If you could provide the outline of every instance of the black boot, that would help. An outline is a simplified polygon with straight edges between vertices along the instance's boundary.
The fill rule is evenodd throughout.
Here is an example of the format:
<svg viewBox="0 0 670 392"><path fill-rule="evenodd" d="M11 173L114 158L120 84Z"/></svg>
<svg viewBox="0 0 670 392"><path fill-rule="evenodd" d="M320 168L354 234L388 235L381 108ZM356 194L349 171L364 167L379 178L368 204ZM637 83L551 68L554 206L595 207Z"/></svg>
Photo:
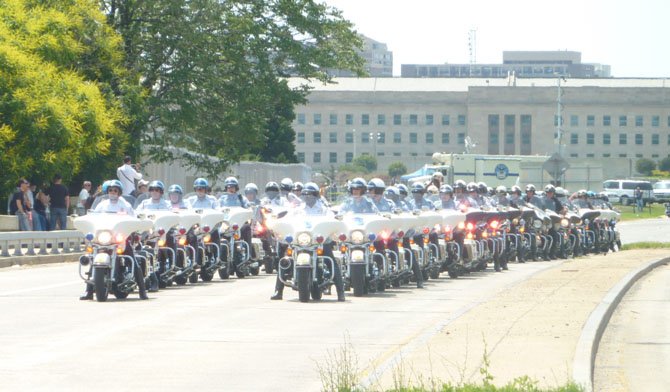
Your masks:
<svg viewBox="0 0 670 392"><path fill-rule="evenodd" d="M150 277L150 286L148 291L151 292L156 292L159 290L159 286L158 277L155 275L157 274L151 274Z"/></svg>
<svg viewBox="0 0 670 392"><path fill-rule="evenodd" d="M335 268L333 279L337 294L338 301L342 302L346 301L345 300L344 286L340 267L338 262L336 260L334 268Z"/></svg>
<svg viewBox="0 0 670 392"><path fill-rule="evenodd" d="M94 291L93 285L88 284L87 283L85 292L78 298L81 300L93 300L93 289Z"/></svg>
<svg viewBox="0 0 670 392"><path fill-rule="evenodd" d="M136 264L135 273L135 279L138 286L139 292L139 298L142 300L146 300L150 298L147 295L146 287L145 286L145 281L141 268L139 268Z"/></svg>
<svg viewBox="0 0 670 392"><path fill-rule="evenodd" d="M271 300L282 300L283 298L283 293L284 285L279 279L279 277L277 277L274 294L271 296Z"/></svg>

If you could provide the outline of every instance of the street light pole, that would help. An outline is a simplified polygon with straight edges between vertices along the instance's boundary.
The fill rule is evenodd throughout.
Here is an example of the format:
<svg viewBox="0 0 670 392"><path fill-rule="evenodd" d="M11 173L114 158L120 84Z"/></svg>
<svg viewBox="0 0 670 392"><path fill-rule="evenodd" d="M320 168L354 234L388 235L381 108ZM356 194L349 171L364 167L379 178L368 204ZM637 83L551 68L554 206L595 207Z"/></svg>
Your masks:
<svg viewBox="0 0 670 392"><path fill-rule="evenodd" d="M356 130L354 129L352 129L353 135L353 158L352 160L356 158Z"/></svg>

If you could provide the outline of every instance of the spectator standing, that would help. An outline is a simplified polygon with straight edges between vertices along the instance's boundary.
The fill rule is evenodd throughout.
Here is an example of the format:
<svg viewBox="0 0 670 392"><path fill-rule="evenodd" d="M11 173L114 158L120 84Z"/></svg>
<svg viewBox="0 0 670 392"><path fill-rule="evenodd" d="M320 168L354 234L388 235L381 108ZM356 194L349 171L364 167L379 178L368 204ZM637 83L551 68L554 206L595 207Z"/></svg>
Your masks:
<svg viewBox="0 0 670 392"><path fill-rule="evenodd" d="M40 230L45 231L49 230L49 223L47 218L47 214L46 207L48 204L48 197L40 190L36 190L35 197L35 202L33 206L32 214L33 222L33 228L36 232Z"/></svg>
<svg viewBox="0 0 670 392"><path fill-rule="evenodd" d="M77 205L77 215L82 216L86 214L86 209L85 204L87 200L90 196L91 187L92 185L90 181L84 181L82 189L79 194Z"/></svg>
<svg viewBox="0 0 670 392"><path fill-rule="evenodd" d="M117 169L117 177L121 182L123 186L123 196L130 195L135 191L135 180L141 180L143 175L137 171L141 169L139 164L133 165L131 163L131 156L125 156L124 160L124 164Z"/></svg>
<svg viewBox="0 0 670 392"><path fill-rule="evenodd" d="M133 205L133 208L137 208L143 201L150 198L148 187L148 181L144 180L140 180L137 185L137 189L132 196L134 196L136 200L129 200L127 196L123 197Z"/></svg>
<svg viewBox="0 0 670 392"><path fill-rule="evenodd" d="M67 187L61 183L63 178L60 174L56 174L53 179L53 183L46 193L50 199L50 226L51 230L56 230L58 226L62 230L66 230L67 222L67 215L69 208L69 191Z"/></svg>
<svg viewBox="0 0 670 392"><path fill-rule="evenodd" d="M644 205L643 198L643 193L640 187L636 187L635 192L634 190L634 195L638 212L642 212L643 210Z"/></svg>
<svg viewBox="0 0 670 392"><path fill-rule="evenodd" d="M28 231L32 230L29 213L30 213L29 201L27 197L27 191L29 187L29 182L22 178L17 182L17 191L13 193L10 202L10 215L15 215L18 217L19 225L19 230L24 231Z"/></svg>

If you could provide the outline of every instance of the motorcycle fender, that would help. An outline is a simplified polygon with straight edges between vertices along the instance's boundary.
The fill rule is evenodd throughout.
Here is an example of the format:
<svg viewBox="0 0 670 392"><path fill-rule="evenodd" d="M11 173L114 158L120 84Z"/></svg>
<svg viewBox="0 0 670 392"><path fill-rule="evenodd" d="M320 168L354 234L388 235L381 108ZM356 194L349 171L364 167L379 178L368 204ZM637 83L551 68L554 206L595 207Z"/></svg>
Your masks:
<svg viewBox="0 0 670 392"><path fill-rule="evenodd" d="M296 266L309 266L311 263L311 254L307 253L299 253L296 259Z"/></svg>
<svg viewBox="0 0 670 392"><path fill-rule="evenodd" d="M111 265L111 259L109 254L105 253L97 253L93 260L93 265L99 267L110 267Z"/></svg>

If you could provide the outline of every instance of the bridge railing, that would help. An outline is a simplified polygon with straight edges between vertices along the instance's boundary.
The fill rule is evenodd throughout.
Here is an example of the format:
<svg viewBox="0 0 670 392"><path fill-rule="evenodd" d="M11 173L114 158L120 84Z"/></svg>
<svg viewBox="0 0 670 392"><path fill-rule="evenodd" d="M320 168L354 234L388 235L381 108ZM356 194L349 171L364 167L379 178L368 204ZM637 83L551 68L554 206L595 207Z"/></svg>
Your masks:
<svg viewBox="0 0 670 392"><path fill-rule="evenodd" d="M84 241L84 236L81 232L74 230L59 230L57 231L24 231L0 232L0 257L32 256L39 255L50 255L74 253L81 252Z"/></svg>

